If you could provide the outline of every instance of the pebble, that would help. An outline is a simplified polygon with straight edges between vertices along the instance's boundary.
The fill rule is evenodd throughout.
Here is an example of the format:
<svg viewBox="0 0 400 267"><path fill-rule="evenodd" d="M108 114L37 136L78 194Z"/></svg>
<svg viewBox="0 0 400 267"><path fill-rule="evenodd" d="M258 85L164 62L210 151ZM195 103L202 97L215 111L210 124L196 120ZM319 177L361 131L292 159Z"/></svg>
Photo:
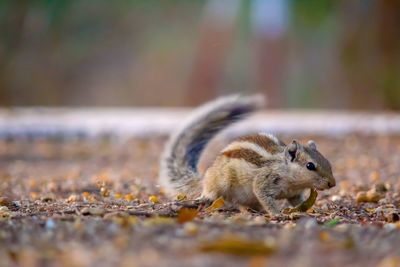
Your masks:
<svg viewBox="0 0 400 267"><path fill-rule="evenodd" d="M4 206L8 207L12 205L12 202L9 198L5 197L0 197L0 206Z"/></svg>
<svg viewBox="0 0 400 267"><path fill-rule="evenodd" d="M11 213L9 209L5 206L0 206L0 218L6 218L10 217Z"/></svg>
<svg viewBox="0 0 400 267"><path fill-rule="evenodd" d="M46 230L51 230L55 229L56 225L55 221L52 219L47 219L45 225Z"/></svg>
<svg viewBox="0 0 400 267"><path fill-rule="evenodd" d="M388 231L392 231L397 229L397 225L392 223L387 223L389 224L385 224L383 227L384 229Z"/></svg>
<svg viewBox="0 0 400 267"><path fill-rule="evenodd" d="M50 195L46 195L42 197L41 196L41 201L44 202L50 202L54 201L54 196Z"/></svg>
<svg viewBox="0 0 400 267"><path fill-rule="evenodd" d="M192 236L197 235L197 234L199 230L199 228L195 223L191 222L185 222L183 226L183 230L186 235Z"/></svg>
<svg viewBox="0 0 400 267"><path fill-rule="evenodd" d="M303 217L305 218L300 218L297 223L297 226L303 228L307 230L311 230L318 226L318 223L316 219L314 218L306 217L308 218Z"/></svg>
<svg viewBox="0 0 400 267"><path fill-rule="evenodd" d="M81 214L86 215L103 216L106 212L106 210L102 208L90 208L86 207L81 210Z"/></svg>
<svg viewBox="0 0 400 267"><path fill-rule="evenodd" d="M338 224L334 229L339 232L340 232L344 233L348 231L350 227L349 226L348 224Z"/></svg>
<svg viewBox="0 0 400 267"><path fill-rule="evenodd" d="M67 201L68 203L77 202L79 199L80 201L80 196L76 194L72 194L68 197Z"/></svg>
<svg viewBox="0 0 400 267"><path fill-rule="evenodd" d="M116 211L118 212L113 212L106 214L105 213L104 219L110 219L118 217L121 218L126 218L130 216L128 213L124 212Z"/></svg>
<svg viewBox="0 0 400 267"><path fill-rule="evenodd" d="M375 213L379 216L383 217L386 222L392 223L400 221L400 212L398 209L388 206L390 207L378 207L375 211Z"/></svg>

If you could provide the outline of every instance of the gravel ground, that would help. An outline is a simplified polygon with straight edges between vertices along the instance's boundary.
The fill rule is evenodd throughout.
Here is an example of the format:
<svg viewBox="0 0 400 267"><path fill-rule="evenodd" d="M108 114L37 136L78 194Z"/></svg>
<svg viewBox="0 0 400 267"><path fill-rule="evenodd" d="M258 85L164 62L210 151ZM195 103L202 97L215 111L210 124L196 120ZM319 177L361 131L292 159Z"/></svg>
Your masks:
<svg viewBox="0 0 400 267"><path fill-rule="evenodd" d="M107 136L94 140L81 138L71 139L9 138L0 140L0 266L254 266L400 266L400 225L399 221L400 191L400 136L375 135L365 136L357 134L344 137L296 136L303 142L312 138L317 142L319 149L331 160L338 185L329 191L320 192L316 204L306 212L272 217L241 208L236 210L216 203L209 209L176 196L179 200L167 198L157 184L158 160L165 138L160 137L128 139L117 143ZM286 136L282 136L285 141L291 140Z"/></svg>

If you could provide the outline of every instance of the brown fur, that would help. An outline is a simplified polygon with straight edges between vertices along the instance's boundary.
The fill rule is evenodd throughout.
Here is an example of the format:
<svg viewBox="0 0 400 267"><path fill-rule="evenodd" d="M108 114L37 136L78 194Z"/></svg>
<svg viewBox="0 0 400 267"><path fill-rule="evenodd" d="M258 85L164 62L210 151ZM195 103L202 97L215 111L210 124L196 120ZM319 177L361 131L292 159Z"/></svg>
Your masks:
<svg viewBox="0 0 400 267"><path fill-rule="evenodd" d="M259 167L263 166L265 163L265 159L260 155L256 152L250 149L234 149L236 150L231 150L223 152L223 155L229 158L233 158L242 159L246 161Z"/></svg>
<svg viewBox="0 0 400 267"><path fill-rule="evenodd" d="M244 141L256 144L271 154L275 154L283 151L283 147L281 145L274 143L276 142L267 136L258 134L252 134L254 135L249 135L239 138L239 141Z"/></svg>

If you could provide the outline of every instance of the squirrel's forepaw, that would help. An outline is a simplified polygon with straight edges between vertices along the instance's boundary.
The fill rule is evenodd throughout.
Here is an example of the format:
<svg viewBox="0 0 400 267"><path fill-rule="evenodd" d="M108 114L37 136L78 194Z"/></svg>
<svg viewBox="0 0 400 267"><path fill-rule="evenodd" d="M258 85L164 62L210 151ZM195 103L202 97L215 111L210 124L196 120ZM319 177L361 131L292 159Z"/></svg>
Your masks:
<svg viewBox="0 0 400 267"><path fill-rule="evenodd" d="M214 201L210 199L203 196L199 196L201 197L197 198L194 200L196 204L203 207L207 207L211 205L213 202Z"/></svg>

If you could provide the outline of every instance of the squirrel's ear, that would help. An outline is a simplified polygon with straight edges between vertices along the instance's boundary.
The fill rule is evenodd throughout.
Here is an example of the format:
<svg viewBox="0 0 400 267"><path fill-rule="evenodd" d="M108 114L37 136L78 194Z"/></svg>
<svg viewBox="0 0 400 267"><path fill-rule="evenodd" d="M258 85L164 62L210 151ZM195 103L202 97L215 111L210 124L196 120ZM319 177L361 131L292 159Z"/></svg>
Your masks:
<svg viewBox="0 0 400 267"><path fill-rule="evenodd" d="M285 152L286 158L287 156L290 161L294 161L295 157L296 159L297 152L299 148L299 145L297 141L295 140L294 140L286 147Z"/></svg>
<svg viewBox="0 0 400 267"><path fill-rule="evenodd" d="M313 150L317 150L317 148L316 144L313 140L309 140L308 143L308 147Z"/></svg>

